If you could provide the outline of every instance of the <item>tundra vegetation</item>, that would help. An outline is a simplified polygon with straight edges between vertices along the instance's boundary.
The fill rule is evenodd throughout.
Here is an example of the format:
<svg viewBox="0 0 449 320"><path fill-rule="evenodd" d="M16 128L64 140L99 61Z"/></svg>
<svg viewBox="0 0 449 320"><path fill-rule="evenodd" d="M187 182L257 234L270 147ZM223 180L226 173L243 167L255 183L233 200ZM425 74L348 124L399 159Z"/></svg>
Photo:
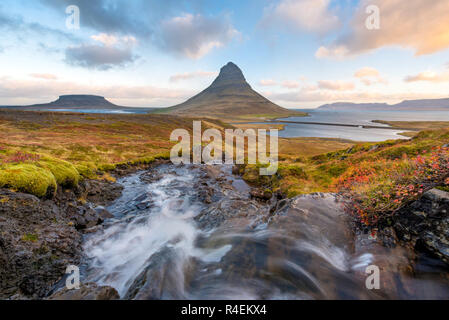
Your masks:
<svg viewBox="0 0 449 320"><path fill-rule="evenodd" d="M409 140L394 140L377 143L360 143L335 139L305 138L279 139L279 168L277 174L270 176L259 175L260 164L238 166L239 172L247 182L255 186L290 197L305 193L320 192L338 192L354 199L349 211L363 224L374 225L387 220L401 207L417 198L428 189L435 187L449 191L449 129L446 122L429 126L433 129L422 131ZM183 128L191 132L193 121L198 119L167 115L104 115L0 110L0 187L33 194L39 197L52 197L58 185L67 188L75 187L81 179L112 179L108 172L118 167L152 163L157 159L168 159L171 149L177 142L170 142L170 134L174 129ZM215 119L203 119L203 129L214 128L223 130L235 127Z"/></svg>

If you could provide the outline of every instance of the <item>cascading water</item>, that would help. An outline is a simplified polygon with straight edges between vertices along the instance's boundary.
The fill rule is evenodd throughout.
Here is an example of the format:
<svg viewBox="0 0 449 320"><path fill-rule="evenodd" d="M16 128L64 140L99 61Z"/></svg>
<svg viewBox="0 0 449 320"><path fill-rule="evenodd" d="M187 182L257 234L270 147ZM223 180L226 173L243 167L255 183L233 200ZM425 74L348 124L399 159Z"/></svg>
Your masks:
<svg viewBox="0 0 449 320"><path fill-rule="evenodd" d="M319 195L299 197L292 201L281 201L275 209L250 199L248 185L232 175L228 166L211 169L204 166L180 166L163 165L149 172L140 172L119 180L124 187L123 195L107 209L116 217L106 222L101 230L85 236L84 248L86 256L85 281L115 287L123 299L366 299L415 297L423 283L433 291L421 297L440 297L448 294L447 285L436 285L427 276L419 280L402 276L395 266L401 266L403 255L402 251L388 252L378 246L361 246L362 240L355 237L348 226L347 219L332 195ZM380 263L384 270L383 284L394 278L408 288L368 290L365 285L365 268L372 263ZM385 267L385 256L393 267Z"/></svg>

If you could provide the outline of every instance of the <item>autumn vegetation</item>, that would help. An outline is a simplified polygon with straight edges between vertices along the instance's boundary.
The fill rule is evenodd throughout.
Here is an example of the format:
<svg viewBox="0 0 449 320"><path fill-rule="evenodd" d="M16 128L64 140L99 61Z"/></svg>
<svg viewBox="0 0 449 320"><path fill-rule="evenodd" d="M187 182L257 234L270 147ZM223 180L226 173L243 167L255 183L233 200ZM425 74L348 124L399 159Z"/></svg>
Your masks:
<svg viewBox="0 0 449 320"><path fill-rule="evenodd" d="M279 170L275 176L259 176L259 165L239 165L239 172L248 183L290 197L301 194L317 192L335 192L352 199L348 210L361 223L372 226L386 221L404 205L418 198L424 192L435 187L449 191L449 128L422 131L409 140L394 140L377 143L359 143L334 139L307 138L279 139ZM192 129L193 118L165 115L98 115L42 112L0 111L0 187L33 194L40 197L51 196L59 186L70 188L75 186L84 178L108 178L108 172L118 167L152 163L157 159L167 159L174 142L169 141L170 133L177 128ZM203 128L217 128L222 130L233 127L218 120L203 119Z"/></svg>

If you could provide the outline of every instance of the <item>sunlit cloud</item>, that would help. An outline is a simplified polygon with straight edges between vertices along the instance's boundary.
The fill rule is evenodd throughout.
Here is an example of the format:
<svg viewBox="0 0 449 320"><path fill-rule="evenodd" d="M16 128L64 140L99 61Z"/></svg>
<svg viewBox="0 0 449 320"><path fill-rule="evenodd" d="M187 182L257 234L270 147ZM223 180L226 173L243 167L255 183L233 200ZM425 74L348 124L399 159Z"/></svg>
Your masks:
<svg viewBox="0 0 449 320"><path fill-rule="evenodd" d="M57 76L53 74L41 73L34 73L30 74L30 77L38 79L51 80L57 80L58 78Z"/></svg>
<svg viewBox="0 0 449 320"><path fill-rule="evenodd" d="M431 71L427 71L416 74L417 75L408 76L403 80L406 82L414 82L423 81L436 83L445 82L449 82L449 71L441 72L439 73Z"/></svg>
<svg viewBox="0 0 449 320"><path fill-rule="evenodd" d="M300 83L296 81L294 81L286 80L281 83L281 86L288 89L295 89L299 87L300 85Z"/></svg>
<svg viewBox="0 0 449 320"><path fill-rule="evenodd" d="M322 81L318 81L318 86L321 90L322 89L337 91L347 91L355 89L355 85L351 82L347 82L338 80L334 81L324 80L320 80Z"/></svg>
<svg viewBox="0 0 449 320"><path fill-rule="evenodd" d="M351 22L350 31L342 35L334 42L327 46L320 47L316 53L316 58L340 58L344 56L362 54L379 48L395 46L412 49L418 55L431 54L449 48L449 29L447 23L449 19L449 2L445 0L435 0L431 1L413 0L406 1L400 0L361 0ZM367 14L365 9L370 5L377 5L380 10L380 30L371 30L366 27Z"/></svg>
<svg viewBox="0 0 449 320"><path fill-rule="evenodd" d="M218 72L200 71L194 71L196 72L191 72L176 74L170 77L170 82L177 82L185 80L193 79L198 78L210 78L218 75Z"/></svg>
<svg viewBox="0 0 449 320"><path fill-rule="evenodd" d="M262 86L266 87L271 86L275 86L279 84L274 80L272 79L263 79L259 81L259 85Z"/></svg>
<svg viewBox="0 0 449 320"><path fill-rule="evenodd" d="M265 15L262 22L265 25L269 25L273 27L283 26L292 31L311 32L321 34L339 26L339 18L330 8L330 0L281 0L279 3L265 8Z"/></svg>
<svg viewBox="0 0 449 320"><path fill-rule="evenodd" d="M357 78L363 83L368 86L375 84L380 84L378 83L384 84L388 83L386 79L383 78L378 70L374 68L370 67L365 67L358 70L354 73L354 77Z"/></svg>

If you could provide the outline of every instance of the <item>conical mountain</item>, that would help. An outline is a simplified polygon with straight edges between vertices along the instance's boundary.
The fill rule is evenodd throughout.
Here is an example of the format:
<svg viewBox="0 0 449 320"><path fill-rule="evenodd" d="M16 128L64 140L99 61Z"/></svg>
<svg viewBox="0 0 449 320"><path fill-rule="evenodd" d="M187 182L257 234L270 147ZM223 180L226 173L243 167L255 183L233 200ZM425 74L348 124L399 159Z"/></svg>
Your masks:
<svg viewBox="0 0 449 320"><path fill-rule="evenodd" d="M221 118L226 118L245 117L258 115L275 116L280 116L292 114L292 111L281 107L270 101L252 89L246 80L241 70L236 64L230 62L221 69L220 74L209 87L197 95L183 103L167 109L169 112L183 115L198 116L207 116Z"/></svg>

